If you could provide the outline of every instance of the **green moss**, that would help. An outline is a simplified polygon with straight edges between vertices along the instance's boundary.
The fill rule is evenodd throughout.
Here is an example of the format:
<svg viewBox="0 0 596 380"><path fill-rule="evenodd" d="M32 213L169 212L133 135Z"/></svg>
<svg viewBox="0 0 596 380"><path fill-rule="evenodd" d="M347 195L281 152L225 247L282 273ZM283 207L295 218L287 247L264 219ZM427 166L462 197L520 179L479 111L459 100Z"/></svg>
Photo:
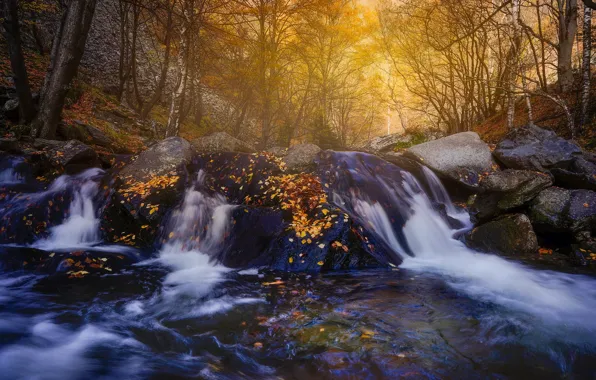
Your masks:
<svg viewBox="0 0 596 380"><path fill-rule="evenodd" d="M412 137L412 139L408 142L398 142L395 147L395 151L400 151L398 150L406 149L419 144L426 142L426 137L422 131L414 131L412 132L408 132Z"/></svg>

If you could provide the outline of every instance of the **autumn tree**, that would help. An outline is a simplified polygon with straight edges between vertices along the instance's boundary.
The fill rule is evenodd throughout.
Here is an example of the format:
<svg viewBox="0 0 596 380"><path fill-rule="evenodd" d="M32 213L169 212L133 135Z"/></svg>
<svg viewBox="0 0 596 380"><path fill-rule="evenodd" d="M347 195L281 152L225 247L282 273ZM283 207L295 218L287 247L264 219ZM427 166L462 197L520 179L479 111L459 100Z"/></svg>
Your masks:
<svg viewBox="0 0 596 380"><path fill-rule="evenodd" d="M21 123L27 123L31 121L35 115L35 111L23 53L19 20L18 0L4 0L2 3L2 25L9 52L9 56L16 90L19 102L19 114Z"/></svg>
<svg viewBox="0 0 596 380"><path fill-rule="evenodd" d="M87 38L95 10L96 0L71 0L68 4L62 18L59 28L56 33L52 47L51 62L41 91L39 111L32 125L32 133L33 137L53 138L60 119L66 96L71 83L77 72L84 51Z"/></svg>

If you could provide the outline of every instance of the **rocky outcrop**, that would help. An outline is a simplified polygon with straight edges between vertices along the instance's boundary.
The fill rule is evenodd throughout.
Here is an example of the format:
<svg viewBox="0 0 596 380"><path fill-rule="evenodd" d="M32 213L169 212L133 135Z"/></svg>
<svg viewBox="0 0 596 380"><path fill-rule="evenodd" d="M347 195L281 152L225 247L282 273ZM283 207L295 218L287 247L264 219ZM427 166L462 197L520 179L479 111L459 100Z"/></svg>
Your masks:
<svg viewBox="0 0 596 380"><path fill-rule="evenodd" d="M519 207L530 201L542 191L552 185L552 179L547 175L543 173L531 171L513 170L506 170L492 173L481 182L480 188L482 192L478 194L473 203L471 209L472 218L476 221L483 221L512 209Z"/></svg>
<svg viewBox="0 0 596 380"><path fill-rule="evenodd" d="M117 243L123 243L140 248L149 247L154 243L165 215L173 207L182 199L185 189L189 181L188 170L191 164L195 153L190 143L179 137L172 137L161 141L139 155L134 161L123 168L114 179L112 185L113 190L102 220L102 227L108 240Z"/></svg>
<svg viewBox="0 0 596 380"><path fill-rule="evenodd" d="M587 190L569 190L556 187L552 187L543 191L535 198L530 207L530 211L529 215L533 224L537 230L547 232L560 232L575 235L581 234L585 232L590 233L596 230L596 192Z"/></svg>
<svg viewBox="0 0 596 380"><path fill-rule="evenodd" d="M170 173L173 171L179 173L190 164L195 153L193 148L189 142L179 137L170 137L157 143L139 155L135 161L125 167L120 173L120 177L129 177L138 181L143 181L156 176L162 176Z"/></svg>
<svg viewBox="0 0 596 380"><path fill-rule="evenodd" d="M482 251L499 253L505 255L524 255L537 253L539 248L537 238L530 221L526 215L522 214L515 214L502 216L494 220L475 228L466 235L466 243L471 247Z"/></svg>
<svg viewBox="0 0 596 380"><path fill-rule="evenodd" d="M317 156L321 151L321 148L313 144L298 144L289 148L287 154L283 160L288 171L293 173L308 172L314 170L315 166L315 160Z"/></svg>
<svg viewBox="0 0 596 380"><path fill-rule="evenodd" d="M367 145L362 148L362 150L368 153L375 154L379 154L388 152L393 151L398 143L407 143L411 142L413 138L412 135L399 133L392 134L373 138Z"/></svg>
<svg viewBox="0 0 596 380"><path fill-rule="evenodd" d="M255 152L254 147L236 138L231 136L225 132L217 132L206 136L201 137L192 141L192 144L199 153L211 153L230 152L253 153Z"/></svg>
<svg viewBox="0 0 596 380"><path fill-rule="evenodd" d="M427 142L410 148L405 152L406 156L411 157L430 168L440 177L452 180L470 189L477 189L482 178L494 170L493 168L494 162L488 145L482 141L476 133L472 132L463 132L433 141Z"/></svg>
<svg viewBox="0 0 596 380"><path fill-rule="evenodd" d="M555 178L556 184L562 187L576 189L581 189L596 190L596 163L592 162L582 156L574 159L572 163L566 168L555 168L551 169L551 172Z"/></svg>
<svg viewBox="0 0 596 380"><path fill-rule="evenodd" d="M75 121L74 125L69 125L59 124L57 131L57 135L61 138L68 140L73 139L79 140L89 144L95 145L108 148L114 148L114 142L102 131L97 128L79 121Z"/></svg>
<svg viewBox="0 0 596 380"><path fill-rule="evenodd" d="M553 168L567 168L582 153L580 148L574 143L559 137L552 131L546 130L531 124L512 131L499 143L494 151L495 157L508 168L543 171L543 172Z"/></svg>
<svg viewBox="0 0 596 380"><path fill-rule="evenodd" d="M67 173L72 174L91 167L99 166L99 162L97 154L92 148L77 140L71 140L62 145L56 145L48 150L48 156L54 165L64 169Z"/></svg>

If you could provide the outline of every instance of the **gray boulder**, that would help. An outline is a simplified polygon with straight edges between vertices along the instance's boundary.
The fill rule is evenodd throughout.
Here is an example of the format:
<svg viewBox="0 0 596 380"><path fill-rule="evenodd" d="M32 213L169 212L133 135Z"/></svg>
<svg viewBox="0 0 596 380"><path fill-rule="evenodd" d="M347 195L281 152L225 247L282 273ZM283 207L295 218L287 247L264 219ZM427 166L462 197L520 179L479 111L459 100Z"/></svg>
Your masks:
<svg viewBox="0 0 596 380"><path fill-rule="evenodd" d="M374 154L379 154L387 152L393 151L397 143L408 143L412 141L412 135L399 133L392 134L373 138L363 149L366 152Z"/></svg>
<svg viewBox="0 0 596 380"><path fill-rule="evenodd" d="M109 148L113 147L114 143L105 133L97 128L79 121L75 121L74 125L59 124L57 130L58 136L68 140L74 139L86 142L87 143Z"/></svg>
<svg viewBox="0 0 596 380"><path fill-rule="evenodd" d="M35 139L33 142L33 147L37 149L48 149L46 148L57 149L63 147L66 143L65 141L44 139L38 138L40 139Z"/></svg>
<svg viewBox="0 0 596 380"><path fill-rule="evenodd" d="M526 215L522 214L514 214L510 215L505 215L475 228L466 235L466 243L471 247L482 251L507 255L518 255L533 254L537 252L539 248L537 238L530 221Z"/></svg>
<svg viewBox="0 0 596 380"><path fill-rule="evenodd" d="M522 206L533 199L543 190L552 186L552 180L550 176L543 173L531 171L514 170L508 169L508 170L492 173L482 181L480 185L481 193L477 195L471 208L473 220L478 221L483 221L511 209Z"/></svg>
<svg viewBox="0 0 596 380"><path fill-rule="evenodd" d="M170 209L180 202L189 179L188 168L192 163L194 155L194 150L190 143L179 137L171 137L157 143L139 155L137 159L123 168L118 174L113 191L103 214L102 227L108 241L116 243L121 242L140 248L145 248L151 246L159 235L159 229L164 218Z"/></svg>
<svg viewBox="0 0 596 380"><path fill-rule="evenodd" d="M114 145L113 142L104 132L97 128L90 125L85 125L86 133L87 131L91 143L99 146L106 147L111 147Z"/></svg>
<svg viewBox="0 0 596 380"><path fill-rule="evenodd" d="M193 148L189 142L180 137L169 137L155 144L145 151L141 153L135 161L123 168L119 175L122 177L128 177L140 181L144 181L150 177L166 175L172 172L178 173L184 170L191 162L195 153Z"/></svg>
<svg viewBox="0 0 596 380"><path fill-rule="evenodd" d="M251 145L231 136L225 132L218 132L198 138L192 141L192 144L199 153L210 153L231 152L254 153L255 149Z"/></svg>
<svg viewBox="0 0 596 380"><path fill-rule="evenodd" d="M288 171L293 173L308 172L313 170L315 166L315 159L321 150L321 148L313 144L298 144L289 148L287 154L283 160Z"/></svg>
<svg viewBox="0 0 596 380"><path fill-rule="evenodd" d="M569 233L575 236L587 233L589 234L596 229L596 192L588 190L569 190L556 187L550 187L539 194L532 202L529 215L532 222L537 230L547 232L560 232Z"/></svg>
<svg viewBox="0 0 596 380"><path fill-rule="evenodd" d="M489 148L487 144L483 142L475 132L464 132L414 146L410 148L406 151L405 155L413 158L430 168L441 177L451 179L468 188L477 189L481 178L493 171L494 162Z"/></svg>
<svg viewBox="0 0 596 380"><path fill-rule="evenodd" d="M265 150L265 152L270 153L278 157L284 157L286 156L288 152L288 148L287 147L275 146Z"/></svg>
<svg viewBox="0 0 596 380"><path fill-rule="evenodd" d="M5 118L11 121L16 122L18 121L20 116L19 113L19 102L17 98L13 98L15 99L10 99L6 101L3 107L3 110Z"/></svg>
<svg viewBox="0 0 596 380"><path fill-rule="evenodd" d="M99 164L97 153L90 147L77 140L71 140L60 146L57 145L49 149L48 153L53 163L58 166L64 168L70 173L90 167L98 166Z"/></svg>
<svg viewBox="0 0 596 380"><path fill-rule="evenodd" d="M574 143L559 137L552 131L546 130L531 124L512 131L499 143L494 151L495 157L507 167L514 169L521 169L543 171L547 171L552 168L566 168L577 157L582 153L580 147Z"/></svg>

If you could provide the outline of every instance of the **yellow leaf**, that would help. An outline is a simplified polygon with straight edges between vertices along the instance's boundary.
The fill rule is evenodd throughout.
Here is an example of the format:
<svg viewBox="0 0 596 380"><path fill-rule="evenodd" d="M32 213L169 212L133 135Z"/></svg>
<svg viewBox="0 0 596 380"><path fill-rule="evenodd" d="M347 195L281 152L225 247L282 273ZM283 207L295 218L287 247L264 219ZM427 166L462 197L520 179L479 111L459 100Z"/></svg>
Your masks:
<svg viewBox="0 0 596 380"><path fill-rule="evenodd" d="M320 261L316 263L320 266L323 266L324 264L324 262L322 261Z"/></svg>
<svg viewBox="0 0 596 380"><path fill-rule="evenodd" d="M290 257L288 261L289 261L290 264L294 262L294 258L292 257Z"/></svg>

